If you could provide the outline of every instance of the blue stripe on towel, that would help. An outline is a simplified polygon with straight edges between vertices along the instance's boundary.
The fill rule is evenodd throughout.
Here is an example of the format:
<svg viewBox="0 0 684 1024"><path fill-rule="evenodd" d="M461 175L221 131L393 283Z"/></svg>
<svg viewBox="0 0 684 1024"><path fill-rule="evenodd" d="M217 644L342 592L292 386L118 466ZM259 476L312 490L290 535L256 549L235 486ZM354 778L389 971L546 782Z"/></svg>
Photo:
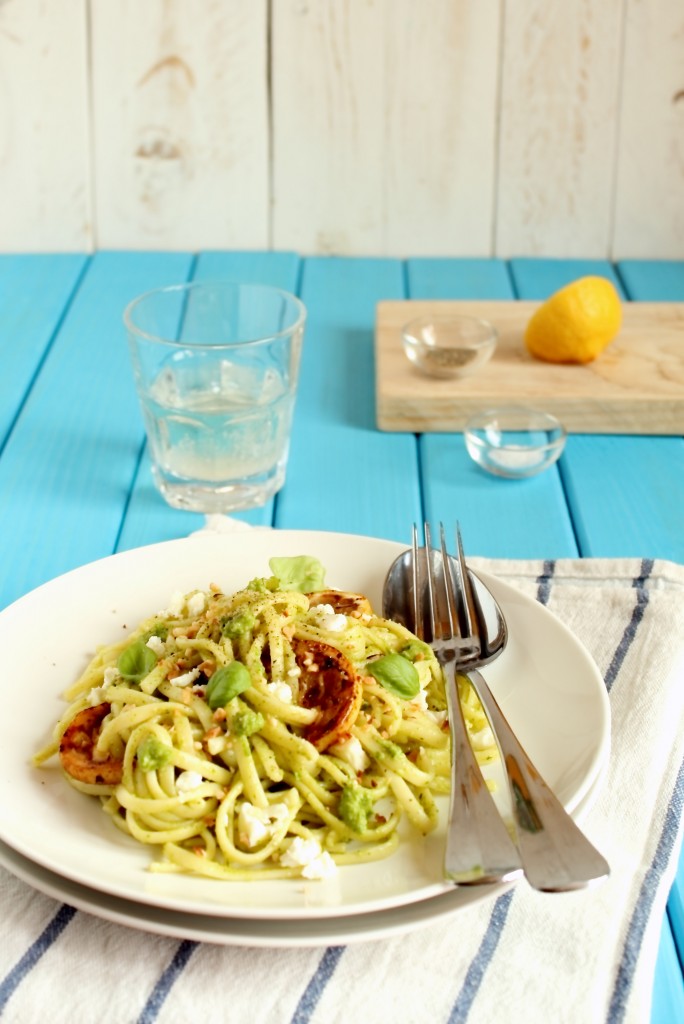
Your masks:
<svg viewBox="0 0 684 1024"><path fill-rule="evenodd" d="M61 905L56 914L18 962L0 983L0 1014L4 1011L8 1001L16 989L49 948L53 945L60 935L76 914L75 909L67 905Z"/></svg>
<svg viewBox="0 0 684 1024"><path fill-rule="evenodd" d="M173 958L158 980L138 1019L138 1024L152 1024L156 1019L171 989L185 967L192 954L200 943L189 940L183 940L178 947Z"/></svg>
<svg viewBox="0 0 684 1024"><path fill-rule="evenodd" d="M684 807L684 763L682 763L667 811L663 828L653 860L645 876L631 917L617 974L607 1017L608 1024L619 1024L623 1021L644 933L660 881L670 859L677 836L679 824Z"/></svg>
<svg viewBox="0 0 684 1024"><path fill-rule="evenodd" d="M644 614L649 600L649 591L645 585L652 571L654 563L653 559L642 559L640 575L634 579L632 584L637 593L635 606L630 621L626 627L605 677L605 684L609 693L623 664Z"/></svg>
<svg viewBox="0 0 684 1024"><path fill-rule="evenodd" d="M479 989L499 943L514 894L513 889L496 899L488 925L477 952L471 962L465 977L463 984L454 1004L448 1019L448 1024L463 1024L466 1020Z"/></svg>
<svg viewBox="0 0 684 1024"><path fill-rule="evenodd" d="M543 566L542 574L538 576L536 581L538 585L537 598L538 602L543 605L547 605L549 600L551 587L556 566L556 560L545 560Z"/></svg>
<svg viewBox="0 0 684 1024"><path fill-rule="evenodd" d="M327 948L301 997L293 1015L291 1024L308 1024L315 1009L327 985L331 978L346 947L342 946L332 946Z"/></svg>

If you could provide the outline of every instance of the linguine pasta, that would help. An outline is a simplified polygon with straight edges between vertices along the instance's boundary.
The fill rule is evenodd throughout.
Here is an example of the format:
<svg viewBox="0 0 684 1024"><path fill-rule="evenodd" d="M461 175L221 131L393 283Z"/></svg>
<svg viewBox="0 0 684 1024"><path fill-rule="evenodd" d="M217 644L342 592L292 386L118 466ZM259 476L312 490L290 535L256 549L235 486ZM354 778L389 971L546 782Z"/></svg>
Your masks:
<svg viewBox="0 0 684 1024"><path fill-rule="evenodd" d="M78 681L64 694L69 706L56 725L53 741L33 758L37 766L58 755L67 780L82 793L97 798L115 826L155 851L149 870L237 880L291 877L325 878L340 865L367 862L389 855L398 845L398 823L404 816L419 833L428 834L438 823L437 795L448 793L450 749L443 675L431 649L398 624L375 615L364 596L328 590L303 593L275 576L254 581L230 596L217 587L175 596L168 608L143 622L121 642L100 649ZM481 763L498 756L483 712L465 677L458 680L466 721Z"/></svg>

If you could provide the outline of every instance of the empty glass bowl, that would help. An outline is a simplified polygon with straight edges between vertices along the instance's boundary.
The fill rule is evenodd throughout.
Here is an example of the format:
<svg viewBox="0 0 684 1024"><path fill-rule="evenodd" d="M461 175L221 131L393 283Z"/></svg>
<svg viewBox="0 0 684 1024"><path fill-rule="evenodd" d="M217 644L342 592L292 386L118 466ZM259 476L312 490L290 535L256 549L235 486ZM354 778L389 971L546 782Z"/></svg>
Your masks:
<svg viewBox="0 0 684 1024"><path fill-rule="evenodd" d="M554 416L539 410L518 406L509 406L484 411L471 417L465 426L464 437L467 450L472 459L485 470L497 476L515 479L525 478L538 474L555 463L563 451L566 440L566 430Z"/></svg>
<svg viewBox="0 0 684 1024"><path fill-rule="evenodd" d="M498 334L493 325L479 318L459 315L445 316L427 316L416 319L405 325L402 331L404 349L409 360L425 375L442 378L458 378L474 373L488 361L496 348Z"/></svg>

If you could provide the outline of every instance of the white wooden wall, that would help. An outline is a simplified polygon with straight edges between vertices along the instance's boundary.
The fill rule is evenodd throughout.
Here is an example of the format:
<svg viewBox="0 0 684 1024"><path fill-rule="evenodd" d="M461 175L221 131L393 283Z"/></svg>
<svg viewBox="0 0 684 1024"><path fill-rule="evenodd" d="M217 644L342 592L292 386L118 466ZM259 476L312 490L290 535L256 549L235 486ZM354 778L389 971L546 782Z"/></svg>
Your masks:
<svg viewBox="0 0 684 1024"><path fill-rule="evenodd" d="M276 248L311 253L684 258L684 0L0 0L0 251L83 251L98 248Z"/></svg>

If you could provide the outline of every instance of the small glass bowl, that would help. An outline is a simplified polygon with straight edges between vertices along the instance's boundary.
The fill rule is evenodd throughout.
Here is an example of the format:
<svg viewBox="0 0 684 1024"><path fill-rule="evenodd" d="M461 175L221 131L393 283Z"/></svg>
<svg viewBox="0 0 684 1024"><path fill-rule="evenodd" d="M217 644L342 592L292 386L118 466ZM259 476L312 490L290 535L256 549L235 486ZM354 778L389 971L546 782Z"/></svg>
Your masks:
<svg viewBox="0 0 684 1024"><path fill-rule="evenodd" d="M426 316L413 320L402 328L402 339L406 356L421 372L431 377L446 378L457 378L469 375L477 371L490 359L497 345L498 333L491 323L478 318L466 316Z"/></svg>
<svg viewBox="0 0 684 1024"><path fill-rule="evenodd" d="M535 475L545 470L558 460L565 446L567 434L565 429L555 417L543 411L519 406L508 406L484 411L471 417L465 426L464 437L466 448L472 459L485 470L497 476L514 479L521 479Z"/></svg>

